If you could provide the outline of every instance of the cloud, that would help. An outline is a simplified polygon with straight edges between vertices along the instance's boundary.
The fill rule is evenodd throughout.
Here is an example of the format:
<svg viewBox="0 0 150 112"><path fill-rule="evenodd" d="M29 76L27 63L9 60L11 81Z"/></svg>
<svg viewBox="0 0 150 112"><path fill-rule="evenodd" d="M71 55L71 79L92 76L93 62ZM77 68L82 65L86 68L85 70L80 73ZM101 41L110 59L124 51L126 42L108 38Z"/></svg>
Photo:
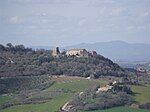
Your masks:
<svg viewBox="0 0 150 112"><path fill-rule="evenodd" d="M144 14L143 12L141 16L146 17L150 15L150 13L148 12L144 12Z"/></svg>
<svg viewBox="0 0 150 112"><path fill-rule="evenodd" d="M11 0L12 2L22 4L62 4L71 3L67 0Z"/></svg>
<svg viewBox="0 0 150 112"><path fill-rule="evenodd" d="M37 29L38 27L33 25L29 25L28 28L31 29Z"/></svg>
<svg viewBox="0 0 150 112"><path fill-rule="evenodd" d="M91 3L88 5L94 5L107 4L112 4L117 3L115 1L111 0L92 0L88 3Z"/></svg>
<svg viewBox="0 0 150 112"><path fill-rule="evenodd" d="M13 24L20 23L21 21L21 19L17 16L12 16L11 18L10 16L9 22Z"/></svg>
<svg viewBox="0 0 150 112"><path fill-rule="evenodd" d="M56 37L56 39L63 37L63 41L67 36L71 41L71 37L81 37L79 38L85 37L85 40L87 40L91 37L98 36L104 36L103 40L107 40L105 37L109 37L108 39L114 38L118 39L120 37L125 36L130 40L131 37L140 37L140 32L143 37L148 38L150 34L150 21L149 23L150 12L148 6L150 0L142 0L144 1L136 0L128 0L124 1L114 0L5 0L1 0L0 5L0 30L0 37L6 37L6 41L8 37L17 37L18 35L21 37L32 37L30 36L39 37L43 36L52 37ZM94 41L102 41L98 39Z"/></svg>
<svg viewBox="0 0 150 112"><path fill-rule="evenodd" d="M81 26L85 24L86 20L87 19L81 19L80 21L79 19L78 25Z"/></svg>
<svg viewBox="0 0 150 112"><path fill-rule="evenodd" d="M48 23L49 22L48 19L41 19L41 23L44 24Z"/></svg>
<svg viewBox="0 0 150 112"><path fill-rule="evenodd" d="M39 12L34 15L38 16L45 17L47 16L47 13L45 12Z"/></svg>
<svg viewBox="0 0 150 112"><path fill-rule="evenodd" d="M138 26L137 29L140 30L146 30L147 29L146 26Z"/></svg>
<svg viewBox="0 0 150 112"><path fill-rule="evenodd" d="M128 25L127 30L134 30L136 28L133 26L129 26Z"/></svg>
<svg viewBox="0 0 150 112"><path fill-rule="evenodd" d="M121 7L115 7L117 8L113 8L110 13L110 15L115 16L117 16L121 14L125 9Z"/></svg>
<svg viewBox="0 0 150 112"><path fill-rule="evenodd" d="M126 30L127 29L129 31L133 31L134 30L139 31L146 30L148 28L145 26L138 26L140 25L136 26L132 25L133 26L127 26Z"/></svg>

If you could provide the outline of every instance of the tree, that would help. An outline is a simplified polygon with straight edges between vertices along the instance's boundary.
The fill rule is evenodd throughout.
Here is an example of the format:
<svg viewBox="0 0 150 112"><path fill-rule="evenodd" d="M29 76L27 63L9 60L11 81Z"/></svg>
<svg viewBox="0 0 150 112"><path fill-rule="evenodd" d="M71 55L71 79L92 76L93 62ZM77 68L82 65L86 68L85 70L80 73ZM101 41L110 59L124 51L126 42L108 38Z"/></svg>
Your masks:
<svg viewBox="0 0 150 112"><path fill-rule="evenodd" d="M7 43L6 46L8 46L10 48L14 47L13 46L11 43Z"/></svg>
<svg viewBox="0 0 150 112"><path fill-rule="evenodd" d="M5 47L4 46L0 44L0 51L4 51L5 49Z"/></svg>
<svg viewBox="0 0 150 112"><path fill-rule="evenodd" d="M147 109L150 110L150 103L143 103L145 104L141 104L140 103L139 108L143 109Z"/></svg>
<svg viewBox="0 0 150 112"><path fill-rule="evenodd" d="M16 44L15 49L19 51L24 51L25 50L25 46L23 45L17 45Z"/></svg>

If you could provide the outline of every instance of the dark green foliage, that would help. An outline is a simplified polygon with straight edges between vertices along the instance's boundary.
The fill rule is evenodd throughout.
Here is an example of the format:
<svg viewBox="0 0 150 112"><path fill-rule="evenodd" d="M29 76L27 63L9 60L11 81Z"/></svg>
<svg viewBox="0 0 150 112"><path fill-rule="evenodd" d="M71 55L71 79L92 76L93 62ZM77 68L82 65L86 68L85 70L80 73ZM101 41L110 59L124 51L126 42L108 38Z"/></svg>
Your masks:
<svg viewBox="0 0 150 112"><path fill-rule="evenodd" d="M143 109L147 109L150 110L150 103L143 103L145 104L141 104L140 103L139 108Z"/></svg>
<svg viewBox="0 0 150 112"><path fill-rule="evenodd" d="M114 87L112 89L113 93L117 93L121 91L122 92L126 92L128 94L132 94L131 87L130 89L129 85L126 85L122 83L118 83L112 86Z"/></svg>
<svg viewBox="0 0 150 112"><path fill-rule="evenodd" d="M0 94L8 93L17 92L23 91L25 90L38 89L42 90L52 85L53 83L48 76L18 76L16 77L4 77L0 79Z"/></svg>
<svg viewBox="0 0 150 112"><path fill-rule="evenodd" d="M5 65L6 61L4 58L0 57L0 66Z"/></svg>
<svg viewBox="0 0 150 112"><path fill-rule="evenodd" d="M84 91L84 93L80 96L81 95L77 95L70 101L70 105L74 105L72 106L78 110L92 110L105 109L118 106L129 105L134 102L133 101L133 100L130 94L125 93L127 92L122 92L122 90L117 92L117 93L114 94L113 92L109 91L105 92L101 92L97 94L95 94L97 86L96 88L96 86L92 88L87 89L89 90Z"/></svg>
<svg viewBox="0 0 150 112"><path fill-rule="evenodd" d="M97 78L102 75L103 76L109 75L112 76L123 76L126 74L125 70L120 67L116 64L114 63L110 60L100 55L99 55L92 57L68 57L63 54L59 57L55 58L51 56L52 52L51 50L43 50L43 49L35 51L31 49L27 48L26 48L22 45L13 46L13 45L9 43L6 47L2 45L0 45L1 54L0 55L0 76L7 76L26 75L43 75L47 74L52 75L63 75L78 76L87 77L91 76L93 78Z"/></svg>

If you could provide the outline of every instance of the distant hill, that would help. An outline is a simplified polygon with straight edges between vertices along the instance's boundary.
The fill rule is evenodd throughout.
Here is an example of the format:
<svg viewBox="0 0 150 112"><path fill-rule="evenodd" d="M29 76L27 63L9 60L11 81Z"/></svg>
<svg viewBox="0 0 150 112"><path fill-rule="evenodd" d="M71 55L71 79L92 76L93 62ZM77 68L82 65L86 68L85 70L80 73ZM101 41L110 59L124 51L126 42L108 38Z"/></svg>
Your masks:
<svg viewBox="0 0 150 112"><path fill-rule="evenodd" d="M94 50L106 57L113 60L119 62L117 61L124 62L137 62L146 61L150 61L150 44L136 43L128 43L121 41L113 41L109 42L105 42L89 43L82 43L77 45L69 46L65 47L65 49L76 48L85 48L89 50Z"/></svg>
<svg viewBox="0 0 150 112"><path fill-rule="evenodd" d="M109 42L105 42L89 43L83 43L75 45L63 47L62 46L61 50L65 49L76 48L84 48L90 50L94 50L106 57L113 60L114 61L118 63L125 64L131 63L134 64L145 62L150 62L150 44L138 43L128 43L121 41L113 41ZM30 46L34 49L51 49L54 47L52 46Z"/></svg>

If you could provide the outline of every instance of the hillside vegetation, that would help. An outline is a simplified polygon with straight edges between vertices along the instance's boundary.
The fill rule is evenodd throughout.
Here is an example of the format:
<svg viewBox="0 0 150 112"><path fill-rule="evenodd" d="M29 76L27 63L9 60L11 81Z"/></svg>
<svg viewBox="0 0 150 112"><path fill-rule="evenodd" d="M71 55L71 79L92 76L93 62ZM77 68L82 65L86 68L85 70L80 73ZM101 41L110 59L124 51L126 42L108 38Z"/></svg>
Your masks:
<svg viewBox="0 0 150 112"><path fill-rule="evenodd" d="M53 80L52 82L51 79L47 76L19 76L15 77L6 77L0 78L0 94L9 93L19 92L22 91L36 89L43 90L48 87L52 85L53 84Z"/></svg>
<svg viewBox="0 0 150 112"><path fill-rule="evenodd" d="M52 79L54 82L54 84L46 89L39 92L40 98L44 97L47 98L48 98L48 94L52 94L51 99L49 99L46 103L34 104L25 104L12 106L12 107L1 110L3 112L26 112L30 111L35 112L54 112L59 110L60 108L61 107L72 98L73 98L74 94L84 91L90 87L94 86L99 84L99 85L103 86L107 84L108 80L100 79L95 79L89 80L82 78L68 77L65 77L61 78ZM104 110L86 111L87 112L125 112L129 111L130 112L149 112L149 110L139 109L127 106L125 107L120 107L112 108ZM141 97L147 97L146 102L150 100L149 98L150 90L149 92L150 88L148 85L147 88L148 89L142 89L146 87L142 86L133 86L132 91L137 94L134 95L136 101L139 101L140 96ZM18 98L18 96L14 97L15 96L0 96L0 100L1 104L12 100L16 98ZM36 92L31 98L37 98L39 97ZM139 89L144 91L142 92L137 92L140 90ZM145 95L145 93L147 93L146 96ZM83 112L85 111L80 111Z"/></svg>
<svg viewBox="0 0 150 112"><path fill-rule="evenodd" d="M106 81L100 80L90 80L92 81L85 79L81 78L67 77L63 77L65 78L56 79L52 79L53 82L54 80L54 84L44 90L36 91L38 90L26 91L25 93L15 94L11 95L13 96L7 96L9 95L4 96L0 95L0 99L1 107L3 104L7 104L10 102L15 104L13 105L11 105L9 109L7 106L7 108L0 110L3 112L24 112L28 111L39 112L48 112L46 111L54 112L59 110L61 106L65 103L76 93L80 92L84 90L90 86L97 84L102 84L102 85L106 84ZM24 102L24 103L21 101L30 101L30 99L34 99L33 102ZM18 100L21 103L23 104L18 104ZM45 102L39 102L40 101L45 101ZM48 99L46 101L44 99ZM37 102L35 102L36 100Z"/></svg>
<svg viewBox="0 0 150 112"><path fill-rule="evenodd" d="M53 51L49 50L39 50L35 51L29 48L26 48L22 45L13 46L10 42L7 46L0 45L0 53L1 51L0 58L0 76L7 76L26 75L46 75L44 74L53 75L63 75L76 76L87 77L91 76L93 78L97 78L100 76L104 76L108 75L113 76L124 76L126 73L124 69L123 69L118 65L114 63L110 60L100 55L99 55L92 57L78 57L72 56L68 57L64 55L61 56L56 58L51 55Z"/></svg>
<svg viewBox="0 0 150 112"><path fill-rule="evenodd" d="M71 105L73 107L68 110L85 111L93 111L91 110L103 111L105 109L109 111L119 111L126 108L129 111L140 111L147 112L147 110L141 110L137 109L138 107L142 109L149 109L150 105L149 92L149 83L147 83L143 75L137 75L133 72L129 72L125 70L118 65L114 63L110 60L106 58L101 55L95 55L86 57L66 56L63 51L59 56L53 57L51 50L46 50L42 49L38 50L33 50L30 48L26 48L22 45L18 45L14 46L10 43L5 46L0 44L0 107L0 111L5 112L56 112L56 111L63 112ZM64 108L62 107L68 102L67 106ZM117 107L119 106L128 106L126 107ZM103 91L102 88L108 89Z"/></svg>

